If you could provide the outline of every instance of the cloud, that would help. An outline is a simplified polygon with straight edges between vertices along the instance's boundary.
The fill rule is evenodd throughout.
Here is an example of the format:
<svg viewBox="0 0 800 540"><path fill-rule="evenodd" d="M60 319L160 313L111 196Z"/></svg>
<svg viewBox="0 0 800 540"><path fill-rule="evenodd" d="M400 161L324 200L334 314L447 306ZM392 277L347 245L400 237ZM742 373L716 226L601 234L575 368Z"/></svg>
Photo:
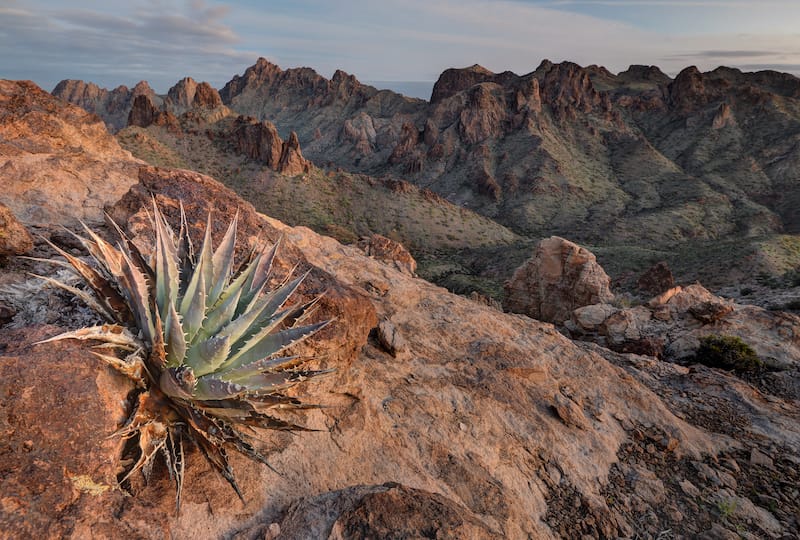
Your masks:
<svg viewBox="0 0 800 540"><path fill-rule="evenodd" d="M128 2L78 0L69 4L54 0L5 1L0 7L0 77L29 78L50 89L62 78L83 78L107 87L147 80L161 93L185 75L220 86L264 55L285 68L309 65L327 77L340 68L364 80L397 81L435 80L445 68L480 64L492 70L528 73L544 59L603 65L612 71L622 71L632 64L659 64L666 73L675 74L690 63L704 70L723 64L783 65L790 70L800 62L800 40L795 30L778 32L776 22L798 20L785 14L789 9L746 9L747 2L738 2L721 17L719 9L667 9L675 2L606 0L569 2L506 0L275 0L266 3L240 0L227 0L226 4L191 0L135 0ZM716 33L689 33L639 24L631 9L564 9L564 5L657 5L674 16L696 19L695 28L714 27ZM684 2L699 6L719 3L712 1Z"/></svg>
<svg viewBox="0 0 800 540"><path fill-rule="evenodd" d="M62 8L61 2L53 6L43 3L34 7L20 7L16 4L0 8L0 48L5 52L0 59L0 73L5 77L30 77L46 88L52 88L61 78L86 78L104 86L115 86L122 83L130 85L143 78L148 79L159 91L164 91L181 77L188 75L220 85L230 77L232 66L247 65L253 57L234 48L240 40L234 30L223 21L229 10L224 6L208 6L201 1L183 2L138 3L124 11L101 11L82 8Z"/></svg>

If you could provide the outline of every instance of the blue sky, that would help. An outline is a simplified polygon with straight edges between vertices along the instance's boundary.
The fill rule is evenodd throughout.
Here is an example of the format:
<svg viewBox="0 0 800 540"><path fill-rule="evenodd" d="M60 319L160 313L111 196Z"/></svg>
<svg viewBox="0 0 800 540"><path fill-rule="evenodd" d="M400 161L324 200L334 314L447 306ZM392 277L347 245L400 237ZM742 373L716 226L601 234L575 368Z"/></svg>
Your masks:
<svg viewBox="0 0 800 540"><path fill-rule="evenodd" d="M109 88L146 79L160 93L186 75L220 87L262 55L284 68L308 65L327 77L340 68L365 81L434 81L443 69L478 63L494 71L530 72L545 58L555 61L570 60L585 65L598 63L617 73L631 64L655 64L671 75L690 64L706 70L725 64L747 70L774 69L800 74L800 0L764 0L753 2L730 0L297 0L256 1L150 0L106 1L0 0L0 78L31 79L50 91L61 78L87 79Z"/></svg>

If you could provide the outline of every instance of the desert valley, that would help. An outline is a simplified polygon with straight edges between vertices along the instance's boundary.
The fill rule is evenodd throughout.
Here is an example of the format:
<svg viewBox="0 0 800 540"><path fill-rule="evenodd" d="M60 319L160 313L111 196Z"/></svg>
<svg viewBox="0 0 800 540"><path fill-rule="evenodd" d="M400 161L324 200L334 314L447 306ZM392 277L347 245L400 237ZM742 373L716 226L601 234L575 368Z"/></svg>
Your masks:
<svg viewBox="0 0 800 540"><path fill-rule="evenodd" d="M339 70L329 79L308 68L286 68L262 58L219 89L179 73L167 94L157 94L147 82L107 89L85 80L64 79L50 92L29 81L0 80L0 536L12 538L761 538L790 539L800 535L800 126L800 79L785 72L685 68L672 78L655 66L634 65L616 74L601 66L543 60L527 74L495 73L479 65L442 71L427 101L372 87ZM199 255L207 227L214 246L227 246L238 265L263 244L278 244L269 286L309 273L292 291L322 324L287 344L309 372L324 374L287 389L270 429L243 431L270 466L255 461L221 421L177 453L169 435L143 430L110 436L139 417L130 413L144 389L112 368L91 339L45 340L62 333L110 322L81 297L101 289L76 274L119 278L110 294L137 310L124 285L126 259L145 277L141 289L163 287L157 270L185 232ZM182 284L169 306L146 300L140 309L162 310L156 327L166 373L185 373L169 360L177 348L191 348L189 284ZM169 390L149 369L149 384L181 404L200 399ZM219 414L231 404L208 390L200 405ZM287 311L274 327L297 330L307 315ZM110 260L110 271L74 271L92 260ZM118 255L96 254L119 240L116 225L125 236ZM219 458L205 440L235 444ZM178 320L180 341L171 343L169 321ZM114 352L129 363L136 347ZM225 231L236 215L236 239ZM211 320L211 300L199 319Z"/></svg>

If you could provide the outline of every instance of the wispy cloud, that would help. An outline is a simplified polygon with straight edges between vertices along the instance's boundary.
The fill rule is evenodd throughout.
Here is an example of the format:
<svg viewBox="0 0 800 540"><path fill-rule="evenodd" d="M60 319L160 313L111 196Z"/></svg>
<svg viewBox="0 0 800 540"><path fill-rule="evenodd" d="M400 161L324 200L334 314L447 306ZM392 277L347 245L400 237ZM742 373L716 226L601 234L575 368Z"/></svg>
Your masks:
<svg viewBox="0 0 800 540"><path fill-rule="evenodd" d="M82 8L64 9L61 3L24 8L17 4L0 8L0 48L5 52L0 58L0 74L14 73L13 77L28 76L49 88L62 78L88 78L108 87L122 83L131 84L142 78L147 78L162 91L186 74L220 83L229 77L232 65L240 66L252 61L252 54L243 53L234 47L240 40L234 30L222 21L229 9L223 6L207 6L203 1L179 2L162 2L149 4L134 4L130 8L104 12Z"/></svg>
<svg viewBox="0 0 800 540"><path fill-rule="evenodd" d="M77 0L68 4L55 0L0 0L0 77L31 78L48 89L62 78L83 78L108 87L147 79L160 92L185 75L221 86L236 73L240 73L259 56L266 56L283 67L309 66L328 76L341 68L365 80L435 80L443 69L479 63L494 71L511 70L522 74L533 70L542 59L604 65L612 71L622 71L632 64L656 64L672 75L690 63L702 69L714 69L718 64L780 66L793 72L800 61L800 41L795 22L800 19L800 3L766 0L762 3L708 0L561 0L336 0L205 1L199 0L141 0L96 2ZM653 10L671 21L662 23Z"/></svg>

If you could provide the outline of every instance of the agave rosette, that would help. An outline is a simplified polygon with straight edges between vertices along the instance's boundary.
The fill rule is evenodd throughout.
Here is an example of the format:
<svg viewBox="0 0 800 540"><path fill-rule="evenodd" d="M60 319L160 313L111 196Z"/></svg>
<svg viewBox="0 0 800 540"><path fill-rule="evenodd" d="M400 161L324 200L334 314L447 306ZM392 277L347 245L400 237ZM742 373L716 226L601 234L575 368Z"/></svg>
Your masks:
<svg viewBox="0 0 800 540"><path fill-rule="evenodd" d="M120 477L121 484L139 469L149 476L156 455L161 454L176 485L176 505L179 510L184 473L184 442L192 441L242 498L225 451L229 447L269 466L264 456L253 447L244 432L256 428L292 430L305 429L269 413L277 409L308 407L281 391L324 372L299 368L303 358L282 355L286 348L314 334L331 321L306 324L317 300L287 307L287 302L306 276L285 281L275 289L268 288L277 246L252 253L237 269L233 268L238 214L233 219L217 249L212 246L210 213L199 253L194 252L182 206L180 232L176 235L153 201L152 222L156 238L152 255L147 258L114 223L120 241L115 247L84 225L87 237L78 237L96 264L92 266L53 245L66 262L52 261L74 270L88 284L88 292L45 277L50 282L77 295L98 312L109 323L61 334L50 340L71 338L102 341L98 348L115 348L128 352L124 360L102 351L95 354L136 381L141 389L129 417L118 433L135 443L126 445L131 455L122 456L127 465Z"/></svg>

